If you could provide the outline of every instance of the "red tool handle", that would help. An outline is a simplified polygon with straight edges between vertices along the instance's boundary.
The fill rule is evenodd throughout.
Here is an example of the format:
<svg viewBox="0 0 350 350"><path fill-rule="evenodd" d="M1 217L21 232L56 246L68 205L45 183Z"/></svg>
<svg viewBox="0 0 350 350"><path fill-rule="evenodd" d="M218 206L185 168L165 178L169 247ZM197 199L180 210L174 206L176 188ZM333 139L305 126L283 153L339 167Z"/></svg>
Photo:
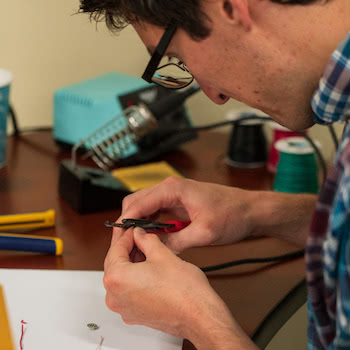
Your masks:
<svg viewBox="0 0 350 350"><path fill-rule="evenodd" d="M165 222L167 224L173 224L176 226L168 228L164 228L164 232L167 233L176 232L181 230L188 226L191 222L192 221L186 221L174 220L170 220Z"/></svg>

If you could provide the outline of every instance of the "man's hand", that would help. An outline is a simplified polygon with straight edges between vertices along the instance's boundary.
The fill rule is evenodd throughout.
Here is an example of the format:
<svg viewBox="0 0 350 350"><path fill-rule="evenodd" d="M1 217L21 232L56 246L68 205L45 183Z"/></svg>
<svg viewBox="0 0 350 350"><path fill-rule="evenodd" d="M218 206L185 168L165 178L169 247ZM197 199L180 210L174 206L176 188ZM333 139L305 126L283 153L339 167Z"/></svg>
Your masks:
<svg viewBox="0 0 350 350"><path fill-rule="evenodd" d="M139 191L126 197L123 202L122 218L133 218L154 217L163 210L172 215L174 219L191 220L191 224L181 231L161 236L163 242L173 251L178 253L190 247L217 244L231 243L243 239L252 229L249 217L250 207L254 202L250 199L252 192L231 188L226 186L199 182L187 179L170 178L151 188Z"/></svg>
<svg viewBox="0 0 350 350"><path fill-rule="evenodd" d="M126 197L123 201L122 218L155 218L160 212L165 211L174 219L191 220L191 224L178 232L160 235L162 240L174 253L179 253L188 248L209 245L234 243L249 236L255 236L268 235L286 239L304 245L315 203L315 196L304 194L299 195L265 191L250 191L237 188L214 184L198 182L190 179L169 178L153 187L139 191Z"/></svg>
<svg viewBox="0 0 350 350"><path fill-rule="evenodd" d="M176 336L189 339L200 349L231 349L231 344L247 344L246 349L254 348L251 342L234 321L225 304L210 286L206 277L199 268L182 260L172 253L160 240L157 235L144 233L146 232L140 228L124 230L115 228L110 248L105 261L105 267L104 284L107 292L106 303L111 310L120 313L124 321L128 324L139 324L163 331ZM145 256L145 261L136 263L130 261L130 254L135 244Z"/></svg>

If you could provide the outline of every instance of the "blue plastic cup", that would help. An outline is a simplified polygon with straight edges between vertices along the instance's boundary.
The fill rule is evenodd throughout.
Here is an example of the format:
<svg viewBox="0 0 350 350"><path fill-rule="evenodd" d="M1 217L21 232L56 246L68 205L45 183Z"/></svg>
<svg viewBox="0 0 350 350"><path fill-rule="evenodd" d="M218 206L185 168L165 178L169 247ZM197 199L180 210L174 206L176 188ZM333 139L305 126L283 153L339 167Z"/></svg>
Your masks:
<svg viewBox="0 0 350 350"><path fill-rule="evenodd" d="M4 69L0 69L0 168L5 165L6 155L7 133L7 122L9 111L9 103L10 85L12 81L12 73Z"/></svg>

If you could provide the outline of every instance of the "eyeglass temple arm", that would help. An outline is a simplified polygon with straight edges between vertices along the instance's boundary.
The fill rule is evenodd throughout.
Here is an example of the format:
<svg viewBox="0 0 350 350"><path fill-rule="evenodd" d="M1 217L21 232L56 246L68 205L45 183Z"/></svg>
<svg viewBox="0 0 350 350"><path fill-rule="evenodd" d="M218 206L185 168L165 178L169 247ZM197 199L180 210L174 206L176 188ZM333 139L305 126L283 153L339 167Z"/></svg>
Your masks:
<svg viewBox="0 0 350 350"><path fill-rule="evenodd" d="M155 50L147 67L143 75L142 74L142 79L150 83L152 83L152 78L154 74L154 73L157 69L160 62L168 46L171 39L175 33L178 27L174 26L169 26L166 30Z"/></svg>

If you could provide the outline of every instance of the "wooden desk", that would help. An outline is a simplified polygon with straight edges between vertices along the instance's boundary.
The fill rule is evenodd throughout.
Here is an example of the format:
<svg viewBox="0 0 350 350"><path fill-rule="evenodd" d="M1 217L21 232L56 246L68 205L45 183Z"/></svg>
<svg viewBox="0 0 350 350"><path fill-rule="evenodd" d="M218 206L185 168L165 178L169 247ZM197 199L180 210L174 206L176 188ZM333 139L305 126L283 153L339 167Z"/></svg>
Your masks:
<svg viewBox="0 0 350 350"><path fill-rule="evenodd" d="M111 239L111 230L105 228L103 224L106 219L114 220L120 215L118 210L95 213L81 216L71 209L69 205L58 196L58 167L61 160L70 157L69 152L63 152L55 145L50 132L40 132L17 137L10 137L8 141L7 167L0 169L0 215L42 211L55 208L57 216L55 228L41 230L38 234L61 237L65 245L64 255L60 257L0 251L0 268L11 268L83 270L103 270L103 262ZM247 333L251 336L270 311L303 279L305 272L303 258L276 265L246 265L208 274L210 282L229 307L235 317ZM225 164L224 157L226 153L228 138L219 133L205 132L196 140L183 145L179 150L166 155L164 159L182 171L186 176L197 180L217 183L251 189L271 189L273 178L265 169L245 170L233 168ZM191 249L180 255L185 259L199 266L205 266L243 258L264 257L286 253L299 249L290 243L270 238L249 240L233 245L221 247L210 247ZM192 349L191 345L185 341L183 349Z"/></svg>

